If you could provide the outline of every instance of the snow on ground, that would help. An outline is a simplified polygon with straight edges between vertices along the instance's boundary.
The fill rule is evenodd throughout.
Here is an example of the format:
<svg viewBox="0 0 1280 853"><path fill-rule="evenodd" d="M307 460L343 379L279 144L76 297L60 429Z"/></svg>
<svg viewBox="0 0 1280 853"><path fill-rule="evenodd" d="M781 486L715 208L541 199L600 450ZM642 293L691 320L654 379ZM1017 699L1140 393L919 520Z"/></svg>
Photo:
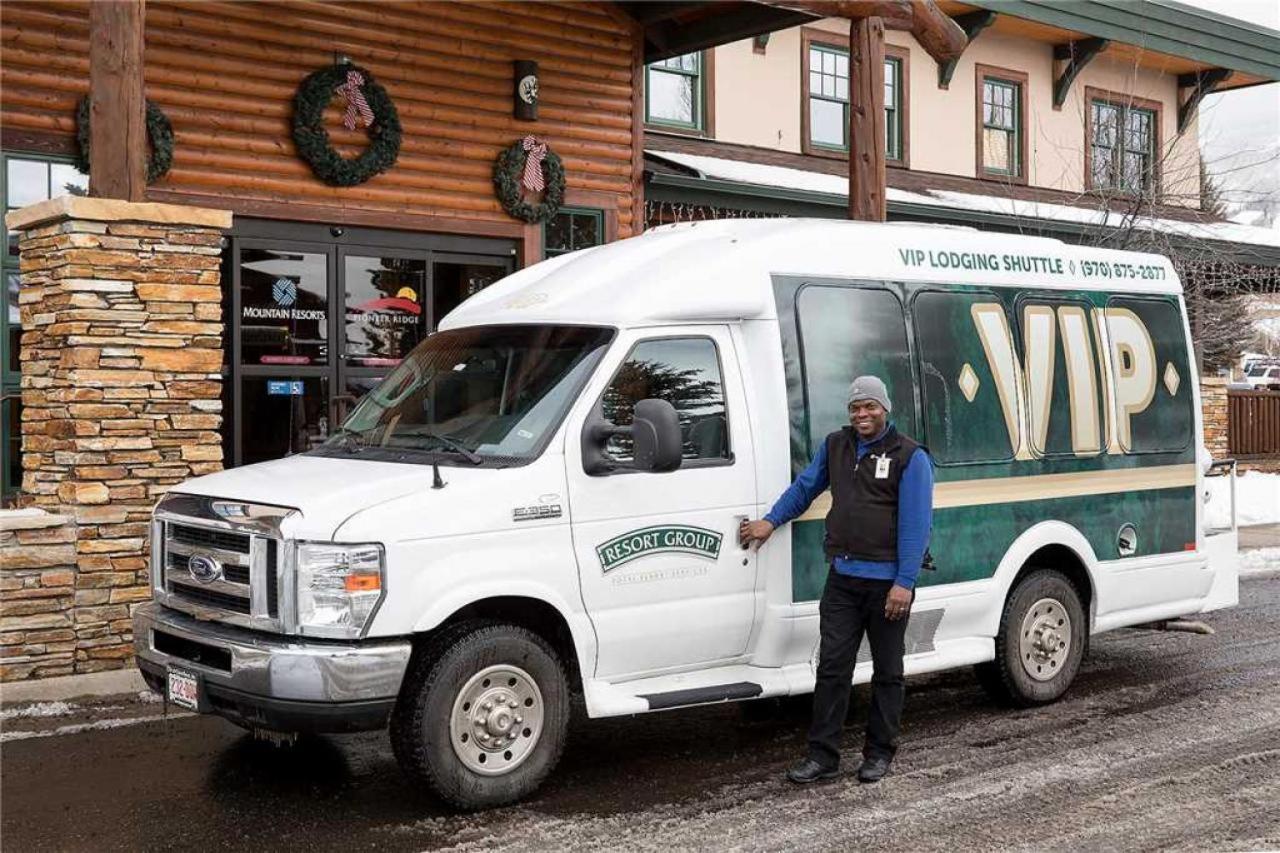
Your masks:
<svg viewBox="0 0 1280 853"><path fill-rule="evenodd" d="M1280 473L1250 471L1237 476L1235 496L1237 520L1238 525L1274 524L1280 522ZM1208 522L1210 527L1228 527L1230 523L1230 481L1227 476L1207 478L1205 482L1210 498L1207 507Z"/></svg>
<svg viewBox="0 0 1280 853"><path fill-rule="evenodd" d="M0 710L0 720L7 720L17 718L65 716L72 714L76 707L64 702L39 702L25 706Z"/></svg>
<svg viewBox="0 0 1280 853"><path fill-rule="evenodd" d="M1280 574L1280 547L1271 547L1240 551L1239 556L1239 573L1241 577L1251 577L1276 574Z"/></svg>

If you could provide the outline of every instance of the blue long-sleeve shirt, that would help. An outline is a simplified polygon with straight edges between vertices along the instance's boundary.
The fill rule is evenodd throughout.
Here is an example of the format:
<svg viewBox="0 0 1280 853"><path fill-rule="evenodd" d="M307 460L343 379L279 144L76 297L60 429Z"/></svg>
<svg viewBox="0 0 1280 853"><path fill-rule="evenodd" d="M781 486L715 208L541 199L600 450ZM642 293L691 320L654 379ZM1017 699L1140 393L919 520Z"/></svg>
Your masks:
<svg viewBox="0 0 1280 853"><path fill-rule="evenodd" d="M837 558L832 562L836 571L849 576L888 580L907 589L914 587L928 543L932 516L933 469L931 460L924 448L917 448L908 461L901 477L898 500L897 561L877 561ZM764 518L777 528L804 513L813 500L829 488L828 458L825 440L818 448L810 464L778 499ZM870 440L856 439L856 460L861 460L888 430Z"/></svg>

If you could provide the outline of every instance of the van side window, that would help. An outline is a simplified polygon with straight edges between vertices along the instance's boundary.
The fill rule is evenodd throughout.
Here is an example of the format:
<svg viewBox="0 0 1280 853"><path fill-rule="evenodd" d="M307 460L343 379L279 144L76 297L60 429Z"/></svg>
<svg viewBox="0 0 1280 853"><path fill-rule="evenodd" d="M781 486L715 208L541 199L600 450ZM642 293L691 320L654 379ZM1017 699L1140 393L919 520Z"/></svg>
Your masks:
<svg viewBox="0 0 1280 853"><path fill-rule="evenodd" d="M1015 313L1019 324L1021 361L1030 449L1038 455L1092 456L1101 453L1104 437L1100 374L1091 304L1081 301L1052 298L1031 297L1019 300Z"/></svg>
<svg viewBox="0 0 1280 853"><path fill-rule="evenodd" d="M602 414L605 420L619 426L632 424L635 402L649 398L662 399L672 404L678 414L683 436L683 457L686 461L731 459L726 406L719 356L715 343L707 337L653 339L637 343L614 376L603 397ZM632 452L632 439L628 436L614 436L606 446L606 451L617 460L630 460Z"/></svg>
<svg viewBox="0 0 1280 853"><path fill-rule="evenodd" d="M1180 310L1174 303L1162 299L1114 297L1109 300L1105 309L1111 372L1111 388L1115 413L1117 443L1123 452L1130 453L1178 451L1187 448L1191 441L1193 418L1191 387L1196 379L1189 365L1185 328Z"/></svg>
<svg viewBox="0 0 1280 853"><path fill-rule="evenodd" d="M861 375L876 375L885 381L893 406L890 418L903 433L916 438L915 402L903 308L897 297L887 290L835 285L805 285L795 299L800 336L804 387L807 409L809 452L814 452L827 434L848 424L847 391L854 378Z"/></svg>
<svg viewBox="0 0 1280 853"><path fill-rule="evenodd" d="M925 443L939 465L1012 460L1020 433L1012 336L1000 297L988 292L955 292L927 291L919 294L913 301L914 326L920 369Z"/></svg>

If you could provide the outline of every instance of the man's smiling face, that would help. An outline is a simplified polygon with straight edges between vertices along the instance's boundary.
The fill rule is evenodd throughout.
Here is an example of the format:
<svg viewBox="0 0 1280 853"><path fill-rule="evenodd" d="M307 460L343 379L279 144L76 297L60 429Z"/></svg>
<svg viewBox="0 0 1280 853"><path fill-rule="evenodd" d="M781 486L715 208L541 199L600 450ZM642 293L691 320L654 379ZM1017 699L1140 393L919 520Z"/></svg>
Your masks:
<svg viewBox="0 0 1280 853"><path fill-rule="evenodd" d="M873 438L885 429L887 418L887 412L879 403L873 400L855 400L849 404L848 409L851 424L858 436L864 439Z"/></svg>

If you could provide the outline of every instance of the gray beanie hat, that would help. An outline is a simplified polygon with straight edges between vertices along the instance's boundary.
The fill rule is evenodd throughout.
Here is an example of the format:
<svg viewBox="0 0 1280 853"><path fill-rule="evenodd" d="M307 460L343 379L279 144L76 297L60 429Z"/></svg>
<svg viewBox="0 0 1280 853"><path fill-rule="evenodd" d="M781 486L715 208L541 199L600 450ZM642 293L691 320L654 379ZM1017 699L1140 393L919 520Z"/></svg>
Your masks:
<svg viewBox="0 0 1280 853"><path fill-rule="evenodd" d="M876 377L868 375L857 377L849 387L848 402L850 404L857 400L873 400L877 402L888 412L893 411L886 386L883 381Z"/></svg>

